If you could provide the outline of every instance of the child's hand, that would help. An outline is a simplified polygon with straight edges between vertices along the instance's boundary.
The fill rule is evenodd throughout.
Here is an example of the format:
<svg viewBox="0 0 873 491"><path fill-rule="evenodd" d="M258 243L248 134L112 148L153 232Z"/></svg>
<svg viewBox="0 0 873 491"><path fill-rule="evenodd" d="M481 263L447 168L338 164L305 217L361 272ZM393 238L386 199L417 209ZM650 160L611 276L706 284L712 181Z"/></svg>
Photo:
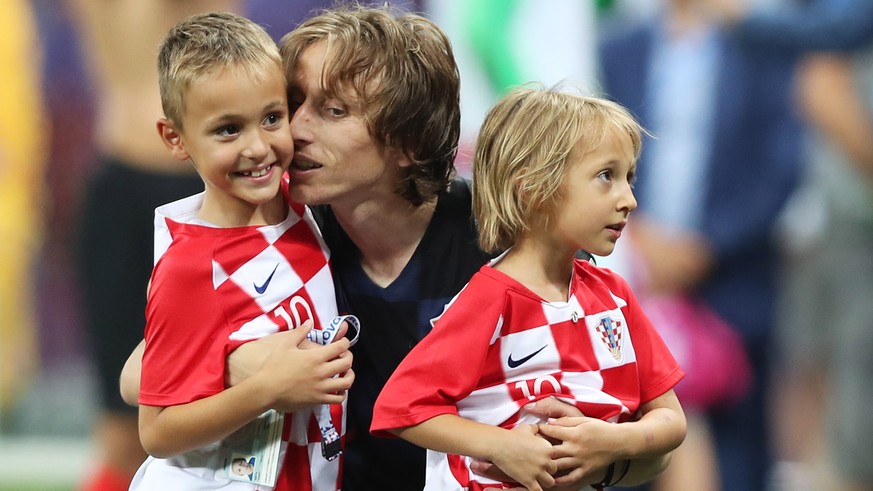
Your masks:
<svg viewBox="0 0 873 491"><path fill-rule="evenodd" d="M604 469L616 459L611 449L620 448L620 442L616 442L618 426L598 419L578 416L552 419L547 423L538 425L538 430L541 435L555 442L552 455L557 465L555 484L559 486L571 484L579 485L599 482L603 477Z"/></svg>
<svg viewBox="0 0 873 491"><path fill-rule="evenodd" d="M562 401L554 397L548 397L526 405L524 410L545 420L551 418L560 418L574 416L582 416L581 411L575 406ZM505 482L511 481L505 473L491 462L475 460L471 464L471 471L488 478ZM558 481L562 483L570 479L563 487L550 488L554 490L563 489L576 490L581 484L567 477ZM559 466L556 477L568 474L573 469ZM516 487L504 491L525 491L523 487ZM553 445L561 444L559 440L553 440ZM540 437L546 437L542 433L538 433ZM591 482L599 482L598 479ZM565 465L569 462L565 460Z"/></svg>
<svg viewBox="0 0 873 491"><path fill-rule="evenodd" d="M552 475L557 469L556 464L552 459L553 448L551 444L536 434L538 428L534 425L522 424L504 433L508 436L498 443L491 461L513 481L517 482L530 491L539 491L550 488L554 485L555 481Z"/></svg>
<svg viewBox="0 0 873 491"><path fill-rule="evenodd" d="M271 406L275 409L290 412L315 404L337 404L342 402L354 379L352 368L352 354L349 350L349 339L341 338L326 346L319 346L307 340L306 336L312 327L312 321L308 321L294 330L274 334L273 347L260 369L256 374L266 386L274 401Z"/></svg>
<svg viewBox="0 0 873 491"><path fill-rule="evenodd" d="M551 456L556 470L552 472L554 479L554 487L548 489L559 491L577 490L584 485L600 482L607 466L615 459L609 449L617 447L613 440L617 436L613 430L618 426L597 419L580 416L566 416L538 425L537 435L553 443ZM500 469L493 468L500 465L496 462L490 463L477 461L470 467L474 472L502 481ZM557 406L563 404L555 399L554 403L548 403L536 409L554 414L562 412ZM524 491L526 487L518 487L503 491ZM574 406L573 411L580 413Z"/></svg>
<svg viewBox="0 0 873 491"><path fill-rule="evenodd" d="M352 346L357 342L360 332L360 325L358 320L355 316L349 315L345 315L336 317L329 323L320 329L313 329L309 331L307 338L314 343L318 345L325 345L347 336L351 329L350 345Z"/></svg>

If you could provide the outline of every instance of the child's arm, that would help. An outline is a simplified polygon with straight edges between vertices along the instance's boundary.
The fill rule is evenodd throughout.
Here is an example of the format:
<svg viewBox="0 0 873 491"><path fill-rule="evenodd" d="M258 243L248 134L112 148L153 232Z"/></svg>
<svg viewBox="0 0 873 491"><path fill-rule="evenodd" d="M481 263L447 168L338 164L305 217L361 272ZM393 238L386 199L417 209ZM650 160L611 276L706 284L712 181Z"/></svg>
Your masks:
<svg viewBox="0 0 873 491"><path fill-rule="evenodd" d="M226 377L228 386L237 385L246 379L252 376L263 367L265 361L273 351L284 349L311 348L317 348L318 345L308 340L304 340L297 346L278 347L281 342L282 336L269 335L262 338L250 341L235 349L227 358L227 372ZM124 365L119 380L120 392L123 400L130 406L137 406L139 394L142 368L142 358L145 347L144 339L132 351ZM345 321L336 339L342 339L347 329ZM301 327L310 326L313 321L307 321ZM289 359L295 355L288 354Z"/></svg>
<svg viewBox="0 0 873 491"><path fill-rule="evenodd" d="M139 420L141 441L147 452L156 457L165 457L195 449L223 438L272 407L289 412L314 404L341 404L354 378L351 368L352 359L348 340L342 339L330 345L306 350L297 348L306 338L309 329L302 327L274 335L283 337L280 344L267 359L261 369L246 381L214 395L185 404L163 407L141 405ZM289 350L297 351L292 355L287 354Z"/></svg>
<svg viewBox="0 0 873 491"><path fill-rule="evenodd" d="M532 425L512 430L480 423L451 414L443 414L427 420L417 425L388 431L416 445L445 453L464 455L493 462L509 476L532 491L539 491L545 488L550 488L555 482L552 474L557 470L552 458L552 445L536 435L536 427Z"/></svg>
<svg viewBox="0 0 873 491"><path fill-rule="evenodd" d="M614 479L618 479L625 469L624 460L630 460L630 466L619 484L626 486L647 482L663 472L669 462L670 454L685 439L686 425L684 413L672 389L662 395L640 406L642 416L636 421L614 424L587 417L563 417L538 426L540 434L562 442L554 447L559 470L570 470L569 474L556 478L556 485L562 485L573 482L598 483L603 477L601 469L617 461ZM597 468L599 475L591 474Z"/></svg>

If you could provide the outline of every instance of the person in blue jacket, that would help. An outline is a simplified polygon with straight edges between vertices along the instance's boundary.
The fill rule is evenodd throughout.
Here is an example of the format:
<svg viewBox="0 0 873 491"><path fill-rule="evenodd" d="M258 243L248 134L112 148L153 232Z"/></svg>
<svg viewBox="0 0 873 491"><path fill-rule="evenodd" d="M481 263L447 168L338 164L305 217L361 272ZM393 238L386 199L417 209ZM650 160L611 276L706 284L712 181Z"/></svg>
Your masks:
<svg viewBox="0 0 873 491"><path fill-rule="evenodd" d="M802 56L793 89L798 107L809 127L803 183L786 221L784 240L786 255L777 321L774 370L779 380L775 421L781 434L780 456L787 464L779 478L790 489L795 481L820 489L873 490L873 471L868 460L873 448L873 431L866 412L873 395L869 381L873 373L873 287L873 123L873 0L833 0L791 1L781 9L764 12L741 8L736 2L709 0L723 15L735 36L749 49Z"/></svg>
<svg viewBox="0 0 873 491"><path fill-rule="evenodd" d="M629 108L656 137L646 142L639 166L637 187L639 210L636 220L629 225L630 235L650 275L649 288L657 292L693 296L739 332L752 368L752 383L743 397L732 404L707 408L705 416L712 431L721 490L764 491L772 459L766 410L776 295L779 249L774 237L776 222L797 183L800 169L801 127L793 113L790 92L794 58L783 54L745 49L739 38L701 14L699 0L672 0L651 20L623 29L618 26L604 33L599 54L606 95Z"/></svg>

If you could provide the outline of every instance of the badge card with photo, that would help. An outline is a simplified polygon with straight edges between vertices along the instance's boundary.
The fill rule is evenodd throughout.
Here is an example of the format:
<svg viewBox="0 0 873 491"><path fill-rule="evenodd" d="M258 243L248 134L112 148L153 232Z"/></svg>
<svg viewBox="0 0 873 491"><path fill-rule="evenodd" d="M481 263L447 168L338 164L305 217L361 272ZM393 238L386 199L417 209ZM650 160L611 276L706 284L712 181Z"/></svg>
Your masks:
<svg viewBox="0 0 873 491"><path fill-rule="evenodd" d="M227 478L234 480L244 481L271 487L275 485L278 472L282 432L284 420L284 414L270 409L254 420L227 437L222 441L221 450L223 465Z"/></svg>

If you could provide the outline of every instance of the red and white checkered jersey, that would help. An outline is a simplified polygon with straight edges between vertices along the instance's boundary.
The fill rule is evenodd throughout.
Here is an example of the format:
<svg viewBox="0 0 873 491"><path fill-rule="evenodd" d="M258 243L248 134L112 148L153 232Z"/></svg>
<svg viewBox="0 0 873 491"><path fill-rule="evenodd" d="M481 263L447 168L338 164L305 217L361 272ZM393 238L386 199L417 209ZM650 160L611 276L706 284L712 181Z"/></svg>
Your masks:
<svg viewBox="0 0 873 491"><path fill-rule="evenodd" d="M625 421L638 411L640 404L661 396L685 375L637 303L627 283L616 274L583 261L576 261L568 302L548 302L508 276L486 264L434 321L434 329L410 352L390 378L376 401L371 430L377 436L391 436L386 430L413 426L441 414L455 414L478 422L510 428L518 424L540 422L535 416L523 410L523 405L552 395L579 408L586 416L617 423ZM469 472L469 458L428 450L426 490L482 489L483 485L496 483Z"/></svg>
<svg viewBox="0 0 873 491"><path fill-rule="evenodd" d="M225 388L225 359L235 348L248 341L276 332L295 328L308 319L313 319L316 328L327 325L337 314L334 285L328 261L329 253L309 210L304 206L292 202L286 219L278 225L219 228L197 221L203 198L203 193L159 207L156 211L156 264L152 274L147 310L146 340L140 398L142 404L164 407L186 403L216 394ZM321 457L321 436L311 408L286 415L284 439L289 442L275 490L335 490L339 488L339 459L330 462ZM210 454L209 448L199 449L197 459L166 459L169 467L209 461L202 453ZM344 431L344 405L330 407L334 424L341 435ZM214 483L212 474L199 469L205 480ZM148 467L158 473L161 466L153 462ZM173 487L178 490L182 484L177 481Z"/></svg>

